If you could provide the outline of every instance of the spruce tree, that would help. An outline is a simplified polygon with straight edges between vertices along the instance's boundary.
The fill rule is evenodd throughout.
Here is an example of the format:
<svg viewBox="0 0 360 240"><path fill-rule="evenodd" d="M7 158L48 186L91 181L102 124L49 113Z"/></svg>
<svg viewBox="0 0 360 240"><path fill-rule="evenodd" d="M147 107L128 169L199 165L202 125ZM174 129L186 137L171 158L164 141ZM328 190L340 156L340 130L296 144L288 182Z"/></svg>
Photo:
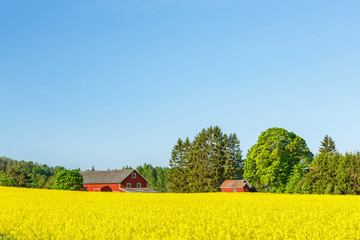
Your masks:
<svg viewBox="0 0 360 240"><path fill-rule="evenodd" d="M322 142L321 140L321 145L319 149L319 152L325 154L329 154L333 155L336 151L335 143L333 139L327 135L326 135L323 140Z"/></svg>
<svg viewBox="0 0 360 240"><path fill-rule="evenodd" d="M306 176L306 182L309 186L309 193L324 194L322 193L331 194L360 194L360 153L351 154L353 153L347 153L343 155L337 152L336 152L332 154L320 154L316 156L310 167L310 172Z"/></svg>
<svg viewBox="0 0 360 240"><path fill-rule="evenodd" d="M149 187L159 192L166 192L168 191L166 183L167 176L168 170L170 168L164 167L154 167L150 164L148 164L144 163L143 166L139 165L136 169L139 173L149 181Z"/></svg>
<svg viewBox="0 0 360 240"><path fill-rule="evenodd" d="M169 185L170 191L175 192L180 192L182 187L184 183L182 181L182 173L183 157L184 153L183 152L183 141L179 138L176 145L173 148L171 154L171 158L169 163L170 167L169 176Z"/></svg>
<svg viewBox="0 0 360 240"><path fill-rule="evenodd" d="M219 190L219 187L224 180L231 179L241 176L242 172L242 159L240 147L240 143L235 134L225 135L218 126L204 129L197 135L191 143L188 138L183 142L180 138L172 151L172 155L170 161L170 167L168 179L171 192L214 192Z"/></svg>

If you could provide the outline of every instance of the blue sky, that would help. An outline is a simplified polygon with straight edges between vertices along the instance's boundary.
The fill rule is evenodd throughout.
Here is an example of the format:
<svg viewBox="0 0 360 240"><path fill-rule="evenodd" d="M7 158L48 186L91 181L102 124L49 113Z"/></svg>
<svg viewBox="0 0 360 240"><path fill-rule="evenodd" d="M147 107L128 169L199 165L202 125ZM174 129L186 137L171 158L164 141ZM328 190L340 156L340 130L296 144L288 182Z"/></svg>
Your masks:
<svg viewBox="0 0 360 240"><path fill-rule="evenodd" d="M113 169L128 165L135 166L145 163L167 167L171 151L178 138L193 137L204 127L219 125L224 133L237 133L244 154L255 143L260 133L271 127L282 127L304 138L313 153L317 153L320 142L327 133L333 138L340 152L360 150L360 67L360 1L135 1L100 0L80 1L32 1L0 0L0 89L1 93L0 154L14 159L31 161L74 168L88 169L94 165L96 169Z"/></svg>

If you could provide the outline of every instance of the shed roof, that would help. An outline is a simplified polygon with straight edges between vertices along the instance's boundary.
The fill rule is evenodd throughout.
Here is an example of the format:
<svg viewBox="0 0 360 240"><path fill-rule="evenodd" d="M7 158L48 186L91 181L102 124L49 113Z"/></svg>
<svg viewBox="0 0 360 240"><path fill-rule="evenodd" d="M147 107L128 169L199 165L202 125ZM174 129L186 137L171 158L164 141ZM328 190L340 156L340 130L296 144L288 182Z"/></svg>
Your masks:
<svg viewBox="0 0 360 240"><path fill-rule="evenodd" d="M221 188L243 188L247 185L250 189L252 187L248 182L247 180L243 179L241 180L225 180L220 187Z"/></svg>
<svg viewBox="0 0 360 240"><path fill-rule="evenodd" d="M128 177L134 171L138 173L136 170L132 169L127 169L123 170L119 170L99 171L83 171L79 173L82 174L83 178L83 184L91 184L112 183L120 183Z"/></svg>

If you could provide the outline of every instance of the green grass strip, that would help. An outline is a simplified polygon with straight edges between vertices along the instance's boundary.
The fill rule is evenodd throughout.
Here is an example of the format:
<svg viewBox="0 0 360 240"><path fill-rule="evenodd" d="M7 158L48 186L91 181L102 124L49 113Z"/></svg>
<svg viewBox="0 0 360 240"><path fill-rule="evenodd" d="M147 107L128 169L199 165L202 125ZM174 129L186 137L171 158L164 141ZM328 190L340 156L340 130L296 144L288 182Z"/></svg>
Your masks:
<svg viewBox="0 0 360 240"><path fill-rule="evenodd" d="M12 236L11 235L11 234L0 233L0 240L17 240Z"/></svg>

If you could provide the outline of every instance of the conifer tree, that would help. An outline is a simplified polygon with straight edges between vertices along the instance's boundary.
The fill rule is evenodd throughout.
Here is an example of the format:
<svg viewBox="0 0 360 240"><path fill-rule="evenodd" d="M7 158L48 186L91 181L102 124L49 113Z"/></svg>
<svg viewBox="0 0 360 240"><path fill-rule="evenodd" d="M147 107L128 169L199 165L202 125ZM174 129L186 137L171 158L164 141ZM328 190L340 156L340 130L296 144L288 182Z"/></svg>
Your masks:
<svg viewBox="0 0 360 240"><path fill-rule="evenodd" d="M172 181L169 181L169 187L172 192L180 192L184 184L182 174L184 162L184 156L183 145L184 145L183 141L179 138L176 145L173 148L171 154L171 158L169 164L170 165L169 178Z"/></svg>
<svg viewBox="0 0 360 240"><path fill-rule="evenodd" d="M166 183L166 180L168 172L168 168L166 167L154 167L150 164L148 164L144 163L142 167L141 165L137 167L136 166L136 170L144 177L149 181L149 187L159 192L166 192L168 191Z"/></svg>
<svg viewBox="0 0 360 240"><path fill-rule="evenodd" d="M360 153L347 153L343 155L337 152L330 154L321 154L317 155L315 159L312 163L310 168L310 172L306 176L306 182L309 186L309 193L322 194L324 193L329 194L360 194Z"/></svg>
<svg viewBox="0 0 360 240"><path fill-rule="evenodd" d="M233 179L240 176L242 172L242 159L240 147L240 143L235 134L226 135L222 133L221 129L217 126L204 129L197 135L191 143L188 137L184 142L180 138L172 151L172 155L170 160L169 181L170 190L174 192L213 192L218 191L222 182L227 179Z"/></svg>
<svg viewBox="0 0 360 240"><path fill-rule="evenodd" d="M326 135L323 140L322 142L321 140L321 145L319 149L319 152L322 153L329 154L333 155L336 151L335 143L333 139L327 135Z"/></svg>

